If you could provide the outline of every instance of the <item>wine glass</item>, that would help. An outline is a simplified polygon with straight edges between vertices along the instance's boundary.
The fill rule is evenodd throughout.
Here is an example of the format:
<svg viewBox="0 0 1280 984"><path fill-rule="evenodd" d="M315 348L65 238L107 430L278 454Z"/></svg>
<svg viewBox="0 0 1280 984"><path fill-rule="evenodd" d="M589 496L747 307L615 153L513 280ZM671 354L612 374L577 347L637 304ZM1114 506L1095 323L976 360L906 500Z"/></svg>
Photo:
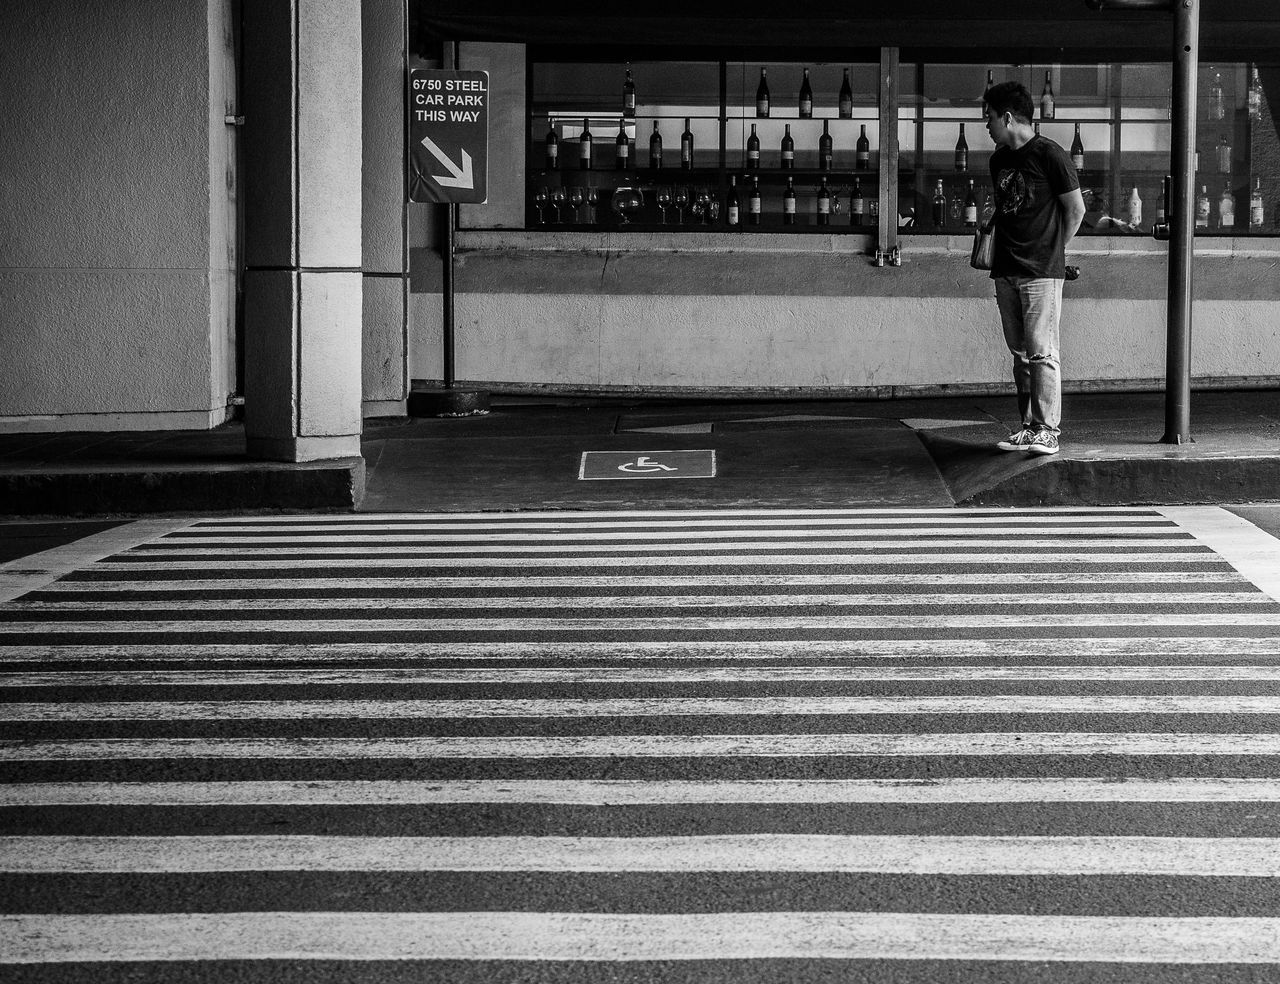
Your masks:
<svg viewBox="0 0 1280 984"><path fill-rule="evenodd" d="M672 201L672 193L669 187L663 186L658 188L656 200L661 212L661 223L666 224L666 211Z"/></svg>
<svg viewBox="0 0 1280 984"><path fill-rule="evenodd" d="M568 197L569 203L573 210L575 224L580 222L579 211L584 202L584 196L583 189L578 186L574 186L569 189Z"/></svg>
<svg viewBox="0 0 1280 984"><path fill-rule="evenodd" d="M557 223L561 223L561 210L566 201L566 193L564 187L557 187L551 190L551 199L555 214Z"/></svg>
<svg viewBox="0 0 1280 984"><path fill-rule="evenodd" d="M688 187L680 186L675 189L674 200L677 208L678 218L678 224L683 224L683 210L690 204L690 197Z"/></svg>
<svg viewBox="0 0 1280 984"><path fill-rule="evenodd" d="M620 186L613 193L611 204L612 208L619 217L620 224L627 224L630 220L628 216L644 207L644 195L639 188L628 186Z"/></svg>
<svg viewBox="0 0 1280 984"><path fill-rule="evenodd" d="M535 205L538 215L539 224L545 224L544 209L548 201L549 195L549 189L545 186L540 186L535 193L534 197Z"/></svg>
<svg viewBox="0 0 1280 984"><path fill-rule="evenodd" d="M597 223L599 195L598 190L593 186L586 189L586 201L589 212L589 222L593 224Z"/></svg>
<svg viewBox="0 0 1280 984"><path fill-rule="evenodd" d="M700 214L705 216L708 223L712 221L713 217L711 213L711 196L709 191L706 187L698 188L698 196L697 200L698 210Z"/></svg>
<svg viewBox="0 0 1280 984"><path fill-rule="evenodd" d="M706 205L703 195L703 189L698 188L692 191L691 195L692 201L691 208L694 224L698 224L702 222L704 212Z"/></svg>

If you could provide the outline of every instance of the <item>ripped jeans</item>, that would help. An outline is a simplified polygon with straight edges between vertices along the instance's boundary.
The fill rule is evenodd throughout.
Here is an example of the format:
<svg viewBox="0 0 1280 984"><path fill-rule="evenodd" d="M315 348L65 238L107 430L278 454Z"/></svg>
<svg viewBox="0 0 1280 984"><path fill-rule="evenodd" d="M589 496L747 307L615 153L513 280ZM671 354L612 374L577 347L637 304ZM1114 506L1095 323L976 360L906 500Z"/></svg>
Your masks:
<svg viewBox="0 0 1280 984"><path fill-rule="evenodd" d="M1059 352L1059 327L1064 279L1017 277L995 277L996 298L1007 346L1013 356L1013 370L1022 425L1058 435L1061 416L1061 382Z"/></svg>

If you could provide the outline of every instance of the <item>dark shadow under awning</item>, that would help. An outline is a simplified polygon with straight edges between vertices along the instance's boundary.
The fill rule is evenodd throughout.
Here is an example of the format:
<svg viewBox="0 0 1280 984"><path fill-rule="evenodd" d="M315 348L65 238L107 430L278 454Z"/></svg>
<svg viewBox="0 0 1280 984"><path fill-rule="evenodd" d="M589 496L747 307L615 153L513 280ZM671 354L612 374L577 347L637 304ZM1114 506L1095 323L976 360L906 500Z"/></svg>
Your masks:
<svg viewBox="0 0 1280 984"><path fill-rule="evenodd" d="M968 47L1055 51L1168 51L1170 15L1158 12L1090 11L1081 0L897 0L892 5L864 0L846 2L835 17L828 6L816 4L811 14L795 8L785 17L762 17L744 14L742 0L674 3L661 0L611 13L606 3L569 0L531 4L481 0L410 0L410 28L416 51L444 41L491 41L553 46L778 48L782 46L816 48L896 46L915 49ZM1280 43L1280 0L1202 0L1201 46L1206 51L1269 51L1271 59Z"/></svg>

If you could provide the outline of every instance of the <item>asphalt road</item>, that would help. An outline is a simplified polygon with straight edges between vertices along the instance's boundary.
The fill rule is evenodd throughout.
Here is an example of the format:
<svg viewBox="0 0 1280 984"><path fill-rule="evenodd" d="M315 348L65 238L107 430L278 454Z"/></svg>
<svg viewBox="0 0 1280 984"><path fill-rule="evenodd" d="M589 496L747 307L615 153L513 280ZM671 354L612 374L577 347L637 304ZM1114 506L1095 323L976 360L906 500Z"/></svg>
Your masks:
<svg viewBox="0 0 1280 984"><path fill-rule="evenodd" d="M5 981L407 981L1276 982L1280 968L1280 543L1227 509L738 511L165 519L112 527L0 568L0 956Z"/></svg>

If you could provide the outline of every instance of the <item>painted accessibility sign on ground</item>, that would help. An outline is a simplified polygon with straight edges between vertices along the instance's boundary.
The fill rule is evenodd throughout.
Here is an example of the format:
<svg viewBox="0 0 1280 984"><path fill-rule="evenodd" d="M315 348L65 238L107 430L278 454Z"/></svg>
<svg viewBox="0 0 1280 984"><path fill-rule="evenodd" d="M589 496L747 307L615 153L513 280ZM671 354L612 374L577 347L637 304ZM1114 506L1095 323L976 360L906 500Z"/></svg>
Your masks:
<svg viewBox="0 0 1280 984"><path fill-rule="evenodd" d="M580 480L666 479L685 478L713 478L716 473L716 452L712 449L653 451L642 452L628 451L586 451L582 453L579 475Z"/></svg>
<svg viewBox="0 0 1280 984"><path fill-rule="evenodd" d="M410 73L409 119L409 200L413 202L458 203L484 203L487 199L487 173L489 94L489 77L487 71L416 69Z"/></svg>

